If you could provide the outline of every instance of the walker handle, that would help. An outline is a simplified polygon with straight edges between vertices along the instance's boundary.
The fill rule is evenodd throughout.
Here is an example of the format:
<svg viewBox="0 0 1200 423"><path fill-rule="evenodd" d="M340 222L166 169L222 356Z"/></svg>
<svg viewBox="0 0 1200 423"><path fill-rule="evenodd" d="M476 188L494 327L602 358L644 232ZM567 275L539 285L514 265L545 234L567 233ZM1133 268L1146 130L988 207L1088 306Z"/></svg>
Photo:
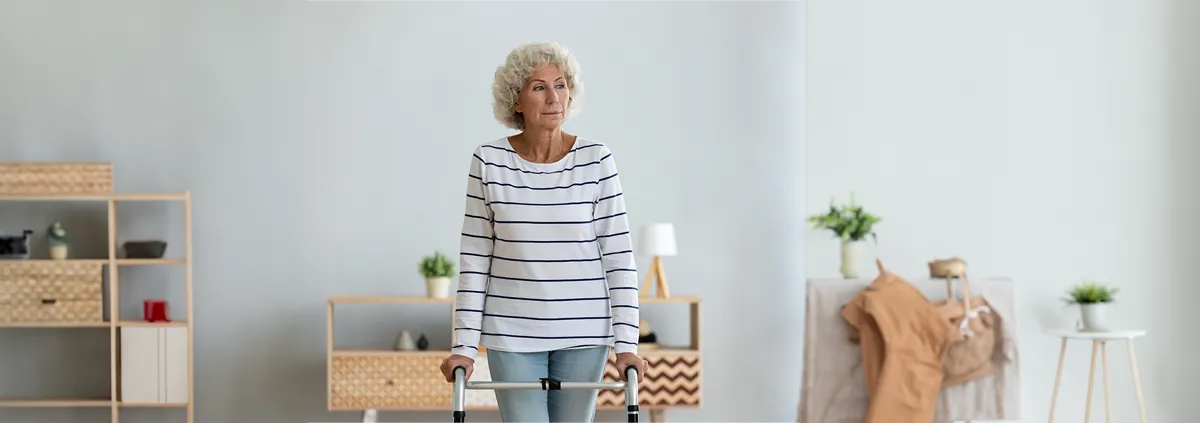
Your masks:
<svg viewBox="0 0 1200 423"><path fill-rule="evenodd" d="M637 423L640 414L640 410L638 398L638 371L637 367L633 365L628 365L625 370L626 384L624 391L627 411L628 422L633 423Z"/></svg>

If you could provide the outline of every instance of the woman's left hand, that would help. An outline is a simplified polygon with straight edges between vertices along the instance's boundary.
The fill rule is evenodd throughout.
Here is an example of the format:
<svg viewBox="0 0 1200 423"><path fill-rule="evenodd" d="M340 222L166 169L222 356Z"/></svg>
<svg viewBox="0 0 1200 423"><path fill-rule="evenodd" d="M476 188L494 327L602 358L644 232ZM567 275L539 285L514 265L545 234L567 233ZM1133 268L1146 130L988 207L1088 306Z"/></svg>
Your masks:
<svg viewBox="0 0 1200 423"><path fill-rule="evenodd" d="M648 362L645 360L639 357L634 353L625 352L617 354L616 361L616 366L621 373L621 377L622 381L625 381L627 377L625 371L628 367L633 366L637 369L638 382L641 383L648 368Z"/></svg>

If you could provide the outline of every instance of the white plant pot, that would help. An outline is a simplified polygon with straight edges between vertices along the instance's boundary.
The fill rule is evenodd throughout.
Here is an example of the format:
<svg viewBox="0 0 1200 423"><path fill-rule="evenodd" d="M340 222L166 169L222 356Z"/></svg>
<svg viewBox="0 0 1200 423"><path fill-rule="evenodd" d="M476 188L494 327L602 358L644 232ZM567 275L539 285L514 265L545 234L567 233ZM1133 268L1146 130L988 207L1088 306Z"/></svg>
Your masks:
<svg viewBox="0 0 1200 423"><path fill-rule="evenodd" d="M1088 332L1105 332L1110 330L1107 317L1110 304L1106 303L1093 303L1089 304L1080 304L1081 320L1081 330Z"/></svg>
<svg viewBox="0 0 1200 423"><path fill-rule="evenodd" d="M57 260L65 260L68 256L68 246L65 244L52 244L49 248L49 252L52 259Z"/></svg>
<svg viewBox="0 0 1200 423"><path fill-rule="evenodd" d="M448 298L450 295L450 277L431 277L426 279L427 287L427 293L430 298Z"/></svg>
<svg viewBox="0 0 1200 423"><path fill-rule="evenodd" d="M867 244L865 241L843 241L841 247L841 264L840 271L844 278L849 279L859 278L860 271Z"/></svg>

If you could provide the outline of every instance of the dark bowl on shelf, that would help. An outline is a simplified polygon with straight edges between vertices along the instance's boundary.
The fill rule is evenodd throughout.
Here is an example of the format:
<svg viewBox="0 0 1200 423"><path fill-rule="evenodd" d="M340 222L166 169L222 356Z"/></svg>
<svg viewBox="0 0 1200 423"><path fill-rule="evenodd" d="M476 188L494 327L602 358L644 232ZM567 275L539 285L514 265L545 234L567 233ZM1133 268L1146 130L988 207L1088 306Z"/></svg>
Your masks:
<svg viewBox="0 0 1200 423"><path fill-rule="evenodd" d="M126 258L137 259L155 259L162 258L165 253L167 243L163 241L129 241L124 244L124 249L126 254Z"/></svg>

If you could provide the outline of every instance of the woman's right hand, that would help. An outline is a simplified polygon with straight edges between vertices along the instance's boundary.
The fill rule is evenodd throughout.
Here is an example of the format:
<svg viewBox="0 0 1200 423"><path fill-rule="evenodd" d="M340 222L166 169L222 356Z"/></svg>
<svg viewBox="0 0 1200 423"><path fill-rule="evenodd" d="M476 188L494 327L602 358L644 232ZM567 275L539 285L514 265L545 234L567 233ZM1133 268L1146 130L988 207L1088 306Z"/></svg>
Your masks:
<svg viewBox="0 0 1200 423"><path fill-rule="evenodd" d="M461 355L455 354L446 358L441 365L441 370L447 382L454 382L454 369L460 366L464 368L464 382L472 376L474 360L468 357Z"/></svg>

